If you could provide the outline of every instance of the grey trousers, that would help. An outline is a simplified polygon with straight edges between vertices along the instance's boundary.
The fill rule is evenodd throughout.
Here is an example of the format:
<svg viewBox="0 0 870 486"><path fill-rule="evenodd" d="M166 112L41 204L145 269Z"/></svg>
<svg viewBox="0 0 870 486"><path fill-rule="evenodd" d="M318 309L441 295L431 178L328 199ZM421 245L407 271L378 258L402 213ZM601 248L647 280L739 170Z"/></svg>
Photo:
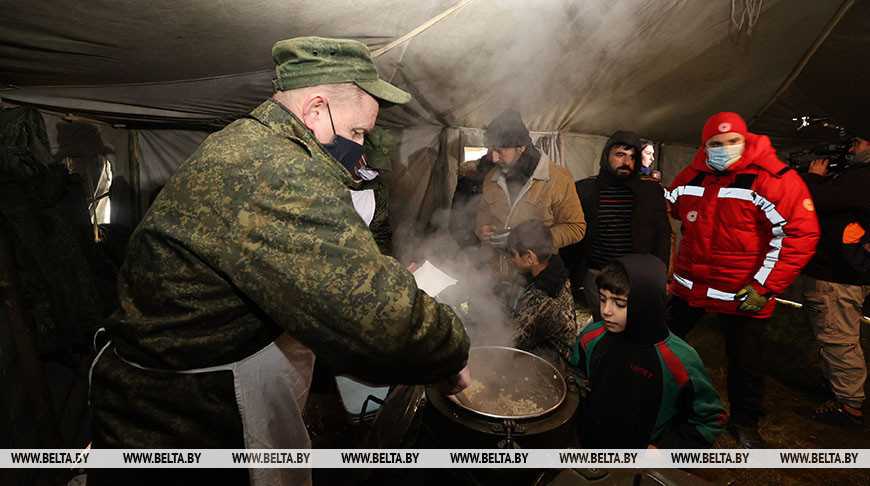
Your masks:
<svg viewBox="0 0 870 486"><path fill-rule="evenodd" d="M863 303L870 291L870 286L840 284L817 279L804 275L805 290L803 297L804 310L812 325L814 334L819 345L820 367L825 378L829 383L838 401L851 407L860 409L865 399L864 384L867 377L867 370L863 351L860 344L860 327Z"/></svg>

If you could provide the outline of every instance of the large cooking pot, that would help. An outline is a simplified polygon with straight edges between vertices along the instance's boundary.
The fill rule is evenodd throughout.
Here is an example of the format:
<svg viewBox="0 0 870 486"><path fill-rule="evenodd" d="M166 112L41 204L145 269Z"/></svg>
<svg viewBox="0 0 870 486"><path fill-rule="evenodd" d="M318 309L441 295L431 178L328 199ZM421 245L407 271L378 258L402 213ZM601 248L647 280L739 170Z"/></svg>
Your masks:
<svg viewBox="0 0 870 486"><path fill-rule="evenodd" d="M452 400L462 408L483 416L502 419L526 419L544 415L556 409L564 401L567 391L566 383L559 370L545 360L528 352L508 347L485 346L472 348L469 353L468 365L471 373L472 384L462 394L451 396Z"/></svg>
<svg viewBox="0 0 870 486"><path fill-rule="evenodd" d="M579 389L571 378L566 380L558 370L545 360L524 351L503 347L474 347L469 352L469 365L472 380L483 385L482 389L466 391L467 403L444 395L434 386L425 387L429 404L425 424L434 443L429 447L494 448L563 448L568 446L574 433L574 416L579 404ZM510 395L511 400L530 400L537 406L537 411L520 410L514 414L495 404L500 395Z"/></svg>

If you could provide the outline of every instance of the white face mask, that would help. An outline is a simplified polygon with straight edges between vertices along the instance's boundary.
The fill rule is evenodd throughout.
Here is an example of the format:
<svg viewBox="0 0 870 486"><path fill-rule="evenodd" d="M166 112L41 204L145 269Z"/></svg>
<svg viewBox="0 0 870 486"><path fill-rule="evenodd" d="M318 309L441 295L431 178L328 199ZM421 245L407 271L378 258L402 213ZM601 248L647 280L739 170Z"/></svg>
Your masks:
<svg viewBox="0 0 870 486"><path fill-rule="evenodd" d="M732 165L741 158L746 144L739 144L717 147L712 147L706 148L707 156L707 166L716 171L725 171Z"/></svg>
<svg viewBox="0 0 870 486"><path fill-rule="evenodd" d="M379 174L378 170L371 169L366 166L356 168L356 172L362 180L369 181L374 180Z"/></svg>

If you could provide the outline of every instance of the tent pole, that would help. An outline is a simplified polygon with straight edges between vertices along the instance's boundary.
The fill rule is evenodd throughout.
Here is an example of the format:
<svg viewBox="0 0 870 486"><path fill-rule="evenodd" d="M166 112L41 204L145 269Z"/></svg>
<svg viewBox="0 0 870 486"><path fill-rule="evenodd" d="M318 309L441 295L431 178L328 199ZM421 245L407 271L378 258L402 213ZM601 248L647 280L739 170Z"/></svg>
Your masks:
<svg viewBox="0 0 870 486"><path fill-rule="evenodd" d="M398 46L406 43L427 29L463 8L474 0L463 0L452 6L440 14L425 22L403 36L372 52L370 56L374 59L382 55Z"/></svg>
<svg viewBox="0 0 870 486"><path fill-rule="evenodd" d="M856 0L845 0L813 44L809 48L792 71L774 94L762 108L757 111L749 121L750 126L762 116L779 98L793 83L808 63L820 46L829 36L834 28L845 15L845 14L856 2Z"/></svg>
<svg viewBox="0 0 870 486"><path fill-rule="evenodd" d="M139 130L130 130L128 133L128 163L130 178L130 183L133 197L132 202L132 211L133 221L141 221L144 215L141 205L141 176L140 172L141 158L141 154L139 142Z"/></svg>

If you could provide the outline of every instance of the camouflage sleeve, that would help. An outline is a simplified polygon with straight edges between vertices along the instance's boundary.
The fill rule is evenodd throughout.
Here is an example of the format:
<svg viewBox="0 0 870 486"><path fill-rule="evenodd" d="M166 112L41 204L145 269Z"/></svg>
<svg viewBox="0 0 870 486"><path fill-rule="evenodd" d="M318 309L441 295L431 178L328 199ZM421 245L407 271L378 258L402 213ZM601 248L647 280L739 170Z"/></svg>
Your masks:
<svg viewBox="0 0 870 486"><path fill-rule="evenodd" d="M364 379L382 383L433 383L460 371L466 363L469 341L461 322L448 306L439 304L417 288L412 275L397 260L380 254L368 229L353 208L349 193L340 180L323 161L293 154L293 158L269 165L271 173L257 178L249 198L229 226L233 232L221 261L222 268L240 291L290 334L313 350L317 357L337 372L347 372Z"/></svg>
<svg viewBox="0 0 870 486"><path fill-rule="evenodd" d="M556 304L554 299L550 298L541 290L533 289L523 295L512 318L517 329L516 334L516 347L523 350L530 350L540 345L560 331L563 325L563 321L560 317L560 310Z"/></svg>
<svg viewBox="0 0 870 486"><path fill-rule="evenodd" d="M369 226L370 230L379 249L382 254L392 256L392 230L389 219L389 188L381 181L377 181L379 182L375 190L376 207L374 216Z"/></svg>

